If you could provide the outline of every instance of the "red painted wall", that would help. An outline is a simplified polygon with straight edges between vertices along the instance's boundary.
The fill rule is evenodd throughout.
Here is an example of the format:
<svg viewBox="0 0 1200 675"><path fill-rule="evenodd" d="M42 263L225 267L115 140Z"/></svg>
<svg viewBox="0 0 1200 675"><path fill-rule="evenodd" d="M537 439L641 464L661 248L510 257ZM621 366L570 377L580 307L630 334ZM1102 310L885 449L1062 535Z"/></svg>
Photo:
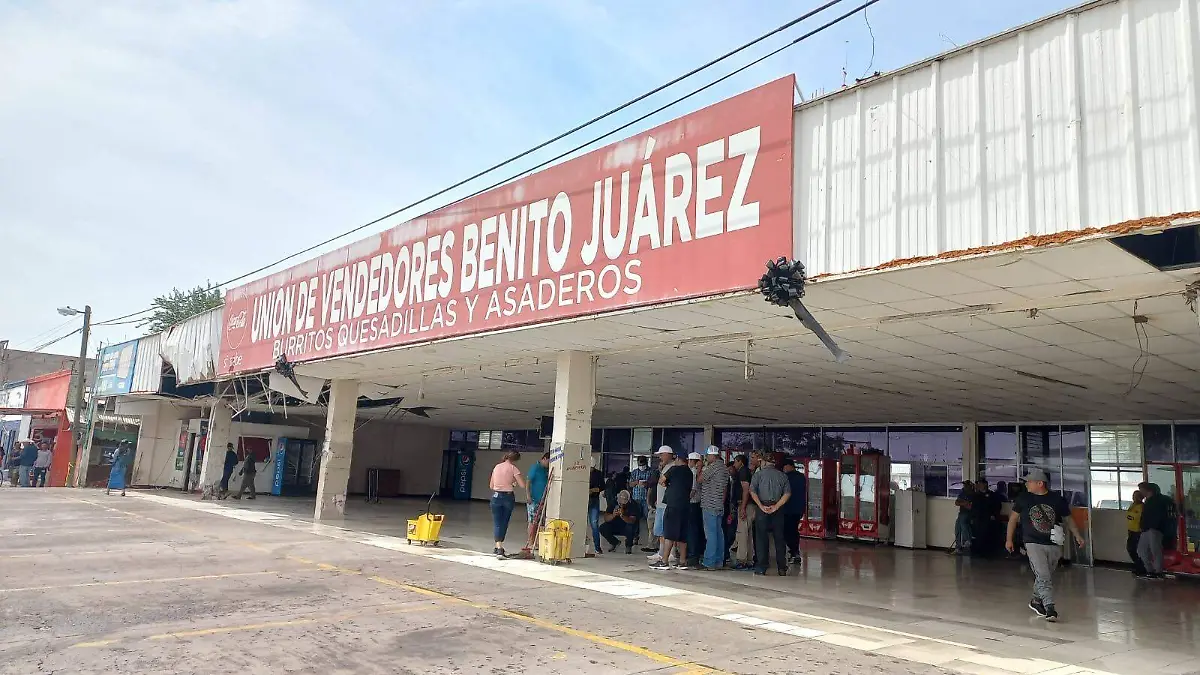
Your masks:
<svg viewBox="0 0 1200 675"><path fill-rule="evenodd" d="M74 442L65 415L72 374L69 369L33 378L26 381L27 388L25 408L33 410L60 410L65 412L55 416L55 441L52 447L54 455L47 482L48 486L57 487L65 486L69 467L76 455Z"/></svg>
<svg viewBox="0 0 1200 675"><path fill-rule="evenodd" d="M57 410L64 410L67 406L67 399L70 387L71 377L71 370L65 370L33 378L26 382L27 388L25 409Z"/></svg>

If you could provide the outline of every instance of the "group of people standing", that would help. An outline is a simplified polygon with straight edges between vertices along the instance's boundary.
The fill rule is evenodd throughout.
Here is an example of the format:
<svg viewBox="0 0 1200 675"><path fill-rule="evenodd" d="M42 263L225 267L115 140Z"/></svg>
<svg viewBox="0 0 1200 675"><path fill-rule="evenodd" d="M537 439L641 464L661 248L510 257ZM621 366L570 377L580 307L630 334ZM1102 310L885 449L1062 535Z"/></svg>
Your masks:
<svg viewBox="0 0 1200 675"><path fill-rule="evenodd" d="M799 563L799 525L805 509L805 478L788 458L781 472L762 452L738 456L726 464L718 447L709 445L704 454L693 452L685 455L664 444L656 453L657 467L651 467L648 456L637 456L636 468L607 478L596 466L591 469L588 490L588 534L592 544L592 555L616 552L621 546L628 555L643 541L653 569L744 569L767 574L771 541L775 546L775 567L780 575L786 575L790 564ZM513 450L493 468L489 483L495 555L506 556L504 544L519 489L525 491L528 523L539 521L549 479L549 454L543 454L525 478L517 465L521 454Z"/></svg>
<svg viewBox="0 0 1200 675"><path fill-rule="evenodd" d="M31 487L45 487L53 460L53 450L49 442L43 439L37 443L27 440L18 442L5 453L0 447L0 465L4 470L6 481L0 480L0 483L7 482L10 486Z"/></svg>
<svg viewBox="0 0 1200 675"><path fill-rule="evenodd" d="M740 454L726 464L718 447L710 445L704 453L677 454L669 445L658 448L659 470L651 474L650 482L655 488L647 493L648 527L651 545L642 549L649 554L650 568L658 570L688 570L752 569L756 574L765 575L770 564L770 544L775 543L775 568L781 576L787 575L790 564L799 562L799 525L806 503L804 478L787 459L782 472L760 452L747 457Z"/></svg>

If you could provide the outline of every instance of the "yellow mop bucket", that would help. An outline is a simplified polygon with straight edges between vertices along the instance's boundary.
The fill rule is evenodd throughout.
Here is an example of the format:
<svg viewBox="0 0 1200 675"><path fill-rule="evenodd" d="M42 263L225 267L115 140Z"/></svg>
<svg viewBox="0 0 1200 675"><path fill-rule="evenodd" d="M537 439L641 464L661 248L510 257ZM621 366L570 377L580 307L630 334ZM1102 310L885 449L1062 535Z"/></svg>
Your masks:
<svg viewBox="0 0 1200 675"><path fill-rule="evenodd" d="M426 511L420 514L414 519L407 520L407 541L410 545L415 541L424 545L428 544L439 545L440 530L445 518L444 514L432 514L429 510L433 497L427 505Z"/></svg>
<svg viewBox="0 0 1200 675"><path fill-rule="evenodd" d="M539 532L538 545L538 558L543 562L548 563L569 562L572 539L571 527L569 522L561 519L553 519L548 521L543 529Z"/></svg>

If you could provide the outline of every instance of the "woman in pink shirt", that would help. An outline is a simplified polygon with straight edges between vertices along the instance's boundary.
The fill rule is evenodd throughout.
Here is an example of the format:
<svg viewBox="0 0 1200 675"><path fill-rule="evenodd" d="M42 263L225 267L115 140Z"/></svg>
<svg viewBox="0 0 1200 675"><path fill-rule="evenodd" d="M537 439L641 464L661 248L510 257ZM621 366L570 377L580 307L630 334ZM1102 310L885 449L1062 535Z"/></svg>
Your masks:
<svg viewBox="0 0 1200 675"><path fill-rule="evenodd" d="M520 457L520 452L510 451L504 455L504 459L494 467L490 480L491 497L489 503L493 520L495 545L493 553L500 556L506 556L503 546L512 513L515 506L514 485L525 488L526 484L516 463Z"/></svg>

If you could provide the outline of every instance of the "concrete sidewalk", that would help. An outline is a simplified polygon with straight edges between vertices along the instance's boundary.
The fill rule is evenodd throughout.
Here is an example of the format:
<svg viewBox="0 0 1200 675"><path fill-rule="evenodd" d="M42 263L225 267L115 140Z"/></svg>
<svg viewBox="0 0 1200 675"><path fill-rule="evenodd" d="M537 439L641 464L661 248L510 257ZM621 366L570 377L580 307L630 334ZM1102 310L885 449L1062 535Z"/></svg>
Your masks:
<svg viewBox="0 0 1200 675"><path fill-rule="evenodd" d="M1152 583L1138 582L1122 571L1078 567L1061 570L1056 580L1062 623L1046 624L1027 609L1032 575L1020 562L953 558L943 553L812 541L804 542L804 564L788 577L756 577L744 572L653 572L646 567L644 557L619 552L557 568L518 561L498 561L482 552L490 551L490 515L485 503L435 502L435 509L447 514L442 550L404 545L405 520L425 508L422 500L390 500L377 505L351 501L345 520L313 524L311 500L262 498L254 502L203 502L175 493L160 493L153 500L367 543L578 587L607 588L631 598L668 598L744 625L777 623L780 630L819 631L846 648L910 654L916 660L971 672L1071 673L1092 670L1119 673L1188 673L1200 670L1200 649L1196 645L1200 624L1200 584L1184 581ZM510 543L525 536L519 509L510 529ZM853 627L835 634L810 627Z"/></svg>

